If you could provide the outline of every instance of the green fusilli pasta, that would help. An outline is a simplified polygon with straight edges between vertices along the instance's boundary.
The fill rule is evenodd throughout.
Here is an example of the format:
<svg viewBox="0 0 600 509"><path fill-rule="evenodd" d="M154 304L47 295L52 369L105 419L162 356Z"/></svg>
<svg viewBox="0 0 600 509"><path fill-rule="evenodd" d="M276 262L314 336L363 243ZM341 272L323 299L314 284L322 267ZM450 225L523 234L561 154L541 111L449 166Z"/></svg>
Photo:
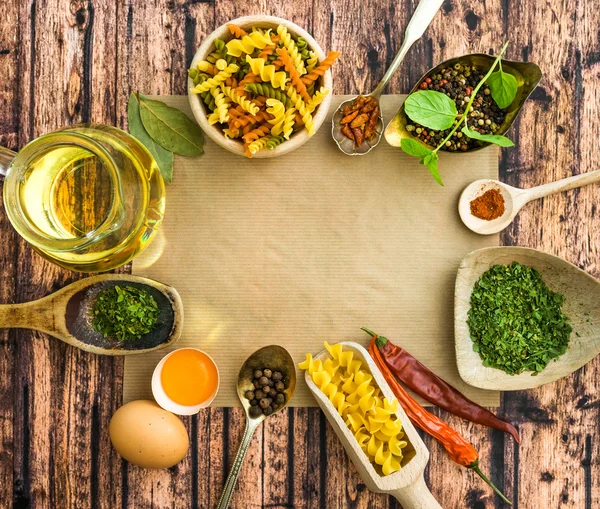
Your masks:
<svg viewBox="0 0 600 509"><path fill-rule="evenodd" d="M271 85L267 83L250 83L245 86L245 90L255 95L266 96L264 97L276 99L282 102L286 107L290 107L292 103L290 99L282 90L276 89Z"/></svg>

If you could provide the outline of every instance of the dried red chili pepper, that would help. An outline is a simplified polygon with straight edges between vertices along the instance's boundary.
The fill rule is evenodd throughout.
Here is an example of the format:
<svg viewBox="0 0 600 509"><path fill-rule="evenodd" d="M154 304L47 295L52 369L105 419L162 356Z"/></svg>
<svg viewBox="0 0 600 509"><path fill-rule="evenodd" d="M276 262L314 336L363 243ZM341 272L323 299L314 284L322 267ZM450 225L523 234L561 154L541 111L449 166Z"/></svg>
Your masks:
<svg viewBox="0 0 600 509"><path fill-rule="evenodd" d="M520 439L517 429L511 424L499 418L489 411L470 400L457 390L439 377L406 351L392 343L387 338L379 336L368 329L361 328L375 339L375 343L390 371L402 382L417 394L433 404L457 416L472 422L480 424L509 433L518 444Z"/></svg>
<svg viewBox="0 0 600 509"><path fill-rule="evenodd" d="M408 394L391 372L382 357L381 353L375 344L375 338L372 338L369 347L369 353L397 398L399 403L413 424L440 442L453 461L472 470L478 475L508 504L513 505L481 471L478 464L478 454L474 447L457 432L443 421L426 410Z"/></svg>

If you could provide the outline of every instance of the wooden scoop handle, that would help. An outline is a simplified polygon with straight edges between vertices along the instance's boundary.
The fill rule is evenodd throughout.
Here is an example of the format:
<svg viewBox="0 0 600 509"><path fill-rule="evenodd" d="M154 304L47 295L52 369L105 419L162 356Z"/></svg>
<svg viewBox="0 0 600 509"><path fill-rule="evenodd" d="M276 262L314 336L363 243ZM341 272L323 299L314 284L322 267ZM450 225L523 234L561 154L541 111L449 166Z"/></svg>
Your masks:
<svg viewBox="0 0 600 509"><path fill-rule="evenodd" d="M37 330L48 334L55 335L57 328L55 324L57 319L54 307L50 301L42 302L47 299L42 299L26 303L6 305L0 305L0 328L24 328Z"/></svg>
<svg viewBox="0 0 600 509"><path fill-rule="evenodd" d="M420 475L414 483L408 487L393 491L389 493L398 500L404 509L443 509L442 507L432 495L424 480L423 475Z"/></svg>

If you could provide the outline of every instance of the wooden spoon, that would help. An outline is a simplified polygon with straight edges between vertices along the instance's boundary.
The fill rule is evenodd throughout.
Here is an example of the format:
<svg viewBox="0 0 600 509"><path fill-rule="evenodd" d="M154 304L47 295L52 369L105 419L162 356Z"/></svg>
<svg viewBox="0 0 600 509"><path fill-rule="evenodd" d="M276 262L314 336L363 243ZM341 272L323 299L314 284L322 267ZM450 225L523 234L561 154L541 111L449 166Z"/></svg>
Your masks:
<svg viewBox="0 0 600 509"><path fill-rule="evenodd" d="M505 391L529 389L549 383L568 375L581 367L600 353L600 283L590 275L563 259L534 249L518 247L494 247L473 251L462 260L457 275L455 291L455 342L458 370L463 380L470 385L484 389ZM514 261L533 267L539 271L549 289L565 296L563 311L568 317L573 330L571 334L568 350L555 361L551 361L545 369L535 376L531 376L531 372L526 372L519 375L510 375L501 370L484 366L478 353L474 352L467 322L471 293L474 285L483 273L496 264L508 265Z"/></svg>
<svg viewBox="0 0 600 509"><path fill-rule="evenodd" d="M390 494L398 500L404 509L442 509L430 492L424 480L423 473L429 459L430 453L400 405L396 414L402 423L405 434L404 440L408 442L401 464L402 468L397 472L384 476L376 470L339 414L327 397L314 383L309 374L305 371L305 379L308 386L355 466L360 476L371 491ZM344 350L349 350L353 352L355 357L361 360L367 365L377 384L386 398L391 401L397 399L367 351L359 344L351 342L342 342ZM326 349L314 357L325 361L330 356Z"/></svg>
<svg viewBox="0 0 600 509"><path fill-rule="evenodd" d="M5 305L0 305L0 328L24 328L37 330L55 337L71 345L92 353L107 355L121 355L138 354L160 349L172 344L180 337L183 325L183 305L178 292L173 288L150 279L131 275L107 274L85 278L75 282L48 296L28 303ZM90 310L98 293L103 290L116 285L129 285L146 290L153 296L159 306L159 322L151 332L134 341L119 342L111 338L106 338L91 327Z"/></svg>
<svg viewBox="0 0 600 509"><path fill-rule="evenodd" d="M468 228L477 233L486 235L500 232L510 224L524 205L533 200L564 191L595 183L600 182L600 170L577 175L543 185L527 189L514 188L497 180L478 180L467 186L462 193L459 202L459 213L463 222ZM498 218L490 221L480 219L471 214L470 207L471 201L490 189L498 189L504 198L505 206L505 213Z"/></svg>

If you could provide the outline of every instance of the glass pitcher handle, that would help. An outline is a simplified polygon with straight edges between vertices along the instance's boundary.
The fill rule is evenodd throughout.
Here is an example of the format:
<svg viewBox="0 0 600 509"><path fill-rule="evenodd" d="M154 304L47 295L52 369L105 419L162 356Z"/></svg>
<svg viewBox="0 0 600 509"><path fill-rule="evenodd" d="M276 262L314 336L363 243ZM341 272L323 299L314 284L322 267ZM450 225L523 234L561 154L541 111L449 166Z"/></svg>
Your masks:
<svg viewBox="0 0 600 509"><path fill-rule="evenodd" d="M16 153L10 150L0 146L0 179L6 176L7 171L9 167L16 155Z"/></svg>

